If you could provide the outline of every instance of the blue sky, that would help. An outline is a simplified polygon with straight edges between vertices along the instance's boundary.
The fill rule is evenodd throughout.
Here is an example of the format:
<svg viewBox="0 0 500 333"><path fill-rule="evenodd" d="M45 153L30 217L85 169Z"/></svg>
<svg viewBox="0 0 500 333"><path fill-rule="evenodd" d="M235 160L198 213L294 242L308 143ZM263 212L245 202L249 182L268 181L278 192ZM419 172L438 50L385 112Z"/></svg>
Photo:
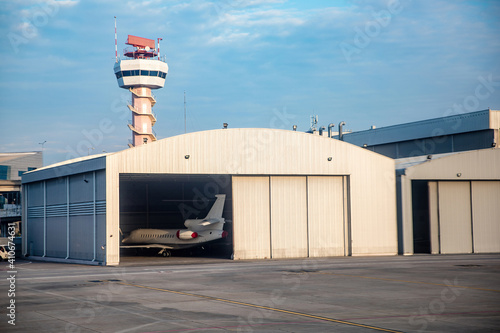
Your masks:
<svg viewBox="0 0 500 333"><path fill-rule="evenodd" d="M371 1L226 0L218 1L185 0L113 1L82 1L0 0L1 61L0 66L0 152L40 150L44 141L45 165L77 156L126 149L131 135L126 125L131 116L125 104L130 98L128 91L119 88L113 75L114 55L114 16L117 16L119 54L123 49L128 34L154 39L162 37L161 51L167 58L169 70L164 89L154 91L158 103L153 107L158 119L154 129L159 139L184 133L184 90L187 97L187 132L220 128L225 121L231 128L244 127L291 128L295 123L302 132L308 129L311 115L318 115L320 126L346 121L346 129L363 130L374 124L378 127L488 108L500 109L500 1L419 1L415 0Z"/></svg>

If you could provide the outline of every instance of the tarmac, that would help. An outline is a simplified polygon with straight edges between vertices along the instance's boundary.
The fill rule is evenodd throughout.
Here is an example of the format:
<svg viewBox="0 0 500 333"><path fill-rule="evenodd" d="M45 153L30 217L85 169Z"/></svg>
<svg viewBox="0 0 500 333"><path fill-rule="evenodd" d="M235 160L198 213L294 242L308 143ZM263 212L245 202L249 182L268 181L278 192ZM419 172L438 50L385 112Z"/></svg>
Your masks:
<svg viewBox="0 0 500 333"><path fill-rule="evenodd" d="M500 332L500 254L469 255L429 255L374 257L346 257L275 260L234 261L226 259L177 257L124 257L120 266L110 267L38 262L16 259L13 271L7 262L1 262L0 301L1 305L0 332L195 332L489 332Z"/></svg>

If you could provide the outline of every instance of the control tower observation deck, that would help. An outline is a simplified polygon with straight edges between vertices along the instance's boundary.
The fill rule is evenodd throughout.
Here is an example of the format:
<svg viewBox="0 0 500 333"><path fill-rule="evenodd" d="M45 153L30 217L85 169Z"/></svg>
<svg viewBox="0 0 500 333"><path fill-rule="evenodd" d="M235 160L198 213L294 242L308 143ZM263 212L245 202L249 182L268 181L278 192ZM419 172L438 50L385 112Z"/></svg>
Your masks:
<svg viewBox="0 0 500 333"><path fill-rule="evenodd" d="M116 58L116 62L114 66L114 71L119 87L129 90L132 95L131 104L127 105L132 113L132 123L128 125L132 132L132 140L128 147L132 147L148 143L156 140L156 136L152 128L156 121L156 117L151 108L157 103L151 90L156 89L163 88L166 76L168 72L168 66L166 62L160 59L159 52L159 43L160 39L158 39L158 47L156 49L155 40L128 35L126 44L131 46L124 49L124 59Z"/></svg>

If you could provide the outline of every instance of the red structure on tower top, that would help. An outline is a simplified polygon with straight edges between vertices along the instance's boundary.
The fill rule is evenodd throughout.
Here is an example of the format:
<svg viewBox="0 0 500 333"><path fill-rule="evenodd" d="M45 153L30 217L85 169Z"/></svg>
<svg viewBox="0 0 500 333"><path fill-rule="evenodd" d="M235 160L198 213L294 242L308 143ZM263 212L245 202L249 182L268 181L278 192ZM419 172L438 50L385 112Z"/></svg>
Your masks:
<svg viewBox="0 0 500 333"><path fill-rule="evenodd" d="M132 48L126 48L124 51L124 56L137 59L147 59L155 57L158 54L156 48L155 41L151 39L144 38L131 35L128 35L126 44L134 47Z"/></svg>

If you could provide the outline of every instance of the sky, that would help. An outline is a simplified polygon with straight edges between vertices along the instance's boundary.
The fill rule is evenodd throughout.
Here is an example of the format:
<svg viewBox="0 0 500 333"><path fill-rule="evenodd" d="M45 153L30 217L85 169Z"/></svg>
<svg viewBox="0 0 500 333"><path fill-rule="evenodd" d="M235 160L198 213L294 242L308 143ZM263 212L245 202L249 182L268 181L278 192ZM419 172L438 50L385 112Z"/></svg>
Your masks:
<svg viewBox="0 0 500 333"><path fill-rule="evenodd" d="M131 116L127 106L131 93L118 87L113 71L115 61L114 16L117 16L118 54L122 54L128 34L153 39L162 38L160 53L166 56L169 67L164 89L154 90L157 102L153 109L159 119L154 127L158 140L184 133L184 91L186 95L186 132L220 129L225 122L232 128L276 128L291 129L296 124L300 132L310 129L310 116L317 115L320 126L346 121L345 129L355 131L462 113L487 109L500 110L500 1L416 0L367 1L231 0L212 1L192 0L105 1L89 0L0 0L0 99L0 152L43 151L45 166L75 157L127 149L131 133L127 126Z"/></svg>

